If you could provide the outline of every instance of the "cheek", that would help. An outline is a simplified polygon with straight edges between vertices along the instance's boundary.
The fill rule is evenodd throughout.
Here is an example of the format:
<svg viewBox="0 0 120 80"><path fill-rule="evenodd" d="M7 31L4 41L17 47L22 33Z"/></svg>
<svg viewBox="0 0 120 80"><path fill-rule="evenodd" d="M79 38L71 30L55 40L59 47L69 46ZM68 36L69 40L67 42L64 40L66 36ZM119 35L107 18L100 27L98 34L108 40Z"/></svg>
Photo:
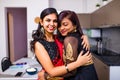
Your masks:
<svg viewBox="0 0 120 80"><path fill-rule="evenodd" d="M60 32L60 28L57 28L59 32Z"/></svg>
<svg viewBox="0 0 120 80"><path fill-rule="evenodd" d="M69 32L73 31L73 28L69 28Z"/></svg>
<svg viewBox="0 0 120 80"><path fill-rule="evenodd" d="M47 23L42 24L43 27L46 27L47 25Z"/></svg>
<svg viewBox="0 0 120 80"><path fill-rule="evenodd" d="M56 29L58 26L57 22L55 25Z"/></svg>
<svg viewBox="0 0 120 80"><path fill-rule="evenodd" d="M74 30L74 28L75 27L71 26L68 28L69 32L70 32Z"/></svg>

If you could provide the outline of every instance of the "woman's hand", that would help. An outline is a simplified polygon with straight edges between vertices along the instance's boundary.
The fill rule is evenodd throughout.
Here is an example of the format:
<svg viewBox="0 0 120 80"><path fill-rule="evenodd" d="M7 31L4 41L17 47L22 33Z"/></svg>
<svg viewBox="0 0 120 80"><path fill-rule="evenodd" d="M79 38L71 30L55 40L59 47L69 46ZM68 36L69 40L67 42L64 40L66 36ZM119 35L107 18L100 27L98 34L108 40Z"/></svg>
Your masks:
<svg viewBox="0 0 120 80"><path fill-rule="evenodd" d="M46 80L44 74L45 76L45 72L46 71L42 70L38 72L38 80Z"/></svg>
<svg viewBox="0 0 120 80"><path fill-rule="evenodd" d="M82 50L78 56L76 63L77 63L78 67L81 66L94 62L92 60L92 56L90 52L89 51L83 55L83 51Z"/></svg>
<svg viewBox="0 0 120 80"><path fill-rule="evenodd" d="M63 77L50 77L47 73L46 74L44 70L42 70L38 72L38 80L64 80Z"/></svg>
<svg viewBox="0 0 120 80"><path fill-rule="evenodd" d="M89 38L85 35L82 35L81 39L83 39L82 44L84 49L85 48L88 50L90 50L90 45L88 39Z"/></svg>

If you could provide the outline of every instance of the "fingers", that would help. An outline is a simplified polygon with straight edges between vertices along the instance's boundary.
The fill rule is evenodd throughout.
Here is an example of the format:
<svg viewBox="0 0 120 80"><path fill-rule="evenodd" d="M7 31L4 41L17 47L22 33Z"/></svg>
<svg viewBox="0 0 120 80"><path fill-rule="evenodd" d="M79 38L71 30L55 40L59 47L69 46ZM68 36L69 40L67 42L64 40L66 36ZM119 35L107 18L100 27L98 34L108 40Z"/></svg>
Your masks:
<svg viewBox="0 0 120 80"><path fill-rule="evenodd" d="M38 80L45 80L44 73L45 75L45 71L43 70L42 70L38 72Z"/></svg>
<svg viewBox="0 0 120 80"><path fill-rule="evenodd" d="M84 65L88 65L93 63L92 56L92 54L90 53L86 53L87 55L86 54L87 59L87 63Z"/></svg>
<svg viewBox="0 0 120 80"><path fill-rule="evenodd" d="M44 72L46 71L42 69L41 71Z"/></svg>
<svg viewBox="0 0 120 80"><path fill-rule="evenodd" d="M77 64L81 65L79 66L84 65L88 65L92 63L93 63L92 58L92 54L88 51L84 54L83 55L83 51L81 51L78 57L76 63L77 61Z"/></svg>
<svg viewBox="0 0 120 80"><path fill-rule="evenodd" d="M80 56L84 55L83 54L83 49L80 53Z"/></svg>
<svg viewBox="0 0 120 80"><path fill-rule="evenodd" d="M87 36L83 34L81 37L81 39L84 39L86 36L87 38Z"/></svg>
<svg viewBox="0 0 120 80"><path fill-rule="evenodd" d="M84 56L88 56L90 52L88 50L84 55Z"/></svg>
<svg viewBox="0 0 120 80"><path fill-rule="evenodd" d="M87 44L84 42L85 43L81 45L83 45L83 48L88 48Z"/></svg>
<svg viewBox="0 0 120 80"><path fill-rule="evenodd" d="M88 61L92 60L92 54L88 51L82 56L86 56L88 59Z"/></svg>
<svg viewBox="0 0 120 80"><path fill-rule="evenodd" d="M86 42L83 40L81 44L83 45L83 49L84 47L86 50L90 50L90 45Z"/></svg>
<svg viewBox="0 0 120 80"><path fill-rule="evenodd" d="M83 39L82 44L83 46L85 44L84 35L80 38Z"/></svg>
<svg viewBox="0 0 120 80"><path fill-rule="evenodd" d="M82 47L88 50L90 50L90 45L88 39L89 38L85 35L84 35L80 38L83 39L82 43L80 43L84 46Z"/></svg>
<svg viewBox="0 0 120 80"><path fill-rule="evenodd" d="M91 63L92 59L92 55L93 54L89 53L88 58L88 59Z"/></svg>
<svg viewBox="0 0 120 80"><path fill-rule="evenodd" d="M82 42L82 45L86 44L85 43L84 39Z"/></svg>

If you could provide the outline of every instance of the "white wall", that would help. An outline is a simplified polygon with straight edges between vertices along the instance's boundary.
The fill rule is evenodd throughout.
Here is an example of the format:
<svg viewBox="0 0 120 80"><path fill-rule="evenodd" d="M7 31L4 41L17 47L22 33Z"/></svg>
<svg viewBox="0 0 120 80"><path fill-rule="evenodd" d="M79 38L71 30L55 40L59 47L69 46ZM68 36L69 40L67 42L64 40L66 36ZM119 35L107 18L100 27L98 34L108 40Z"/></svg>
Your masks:
<svg viewBox="0 0 120 80"><path fill-rule="evenodd" d="M77 13L83 12L83 0L50 0L50 5L51 7L55 7L58 11L67 10L65 9L72 10L73 10Z"/></svg>
<svg viewBox="0 0 120 80"><path fill-rule="evenodd" d="M101 2L101 0L50 0L50 2L49 2L51 7L53 7L57 9L59 11L66 10L66 9L75 11L77 13L91 13L96 10L96 4Z"/></svg>
<svg viewBox="0 0 120 80"><path fill-rule="evenodd" d="M59 11L66 10L66 9L75 11L77 13L91 13L95 11L96 9L97 11L96 4L99 3L102 7L103 5L103 1L101 0L50 0L49 2L51 7L54 7L55 8ZM113 0L108 0L108 2L111 2Z"/></svg>
<svg viewBox="0 0 120 80"><path fill-rule="evenodd" d="M92 3L91 0L87 0L87 6L86 4L87 8L86 13L91 13L97 9L96 6L97 3L100 3L100 0L92 0Z"/></svg>
<svg viewBox="0 0 120 80"><path fill-rule="evenodd" d="M34 23L34 18L37 16L39 16L41 11L46 8L49 7L49 3L48 0L0 0L0 11L1 9L0 14L0 39L1 37L0 42L0 73L1 71L1 59L6 56L8 56L8 51L7 46L8 48L7 39L8 41L7 36L7 32L6 17L5 8L8 7L14 7L12 8L17 7L26 7L27 9L27 28L28 44L28 57L32 55L33 55L29 50L29 40L31 40L31 34L32 30L37 28L37 24Z"/></svg>

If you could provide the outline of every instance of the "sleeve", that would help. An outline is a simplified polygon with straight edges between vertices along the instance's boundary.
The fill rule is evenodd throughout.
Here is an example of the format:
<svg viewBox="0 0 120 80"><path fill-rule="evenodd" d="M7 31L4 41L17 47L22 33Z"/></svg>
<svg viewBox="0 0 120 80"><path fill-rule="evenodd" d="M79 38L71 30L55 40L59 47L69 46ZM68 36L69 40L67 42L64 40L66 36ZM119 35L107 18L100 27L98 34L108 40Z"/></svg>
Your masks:
<svg viewBox="0 0 120 80"><path fill-rule="evenodd" d="M72 63L70 62L76 61L78 54L78 49L77 51L78 47L78 42L77 38L73 37L66 37L64 40L64 51L63 55L64 63L67 64ZM74 70L70 72L65 75L64 77L67 77L75 75L76 71L77 70Z"/></svg>

